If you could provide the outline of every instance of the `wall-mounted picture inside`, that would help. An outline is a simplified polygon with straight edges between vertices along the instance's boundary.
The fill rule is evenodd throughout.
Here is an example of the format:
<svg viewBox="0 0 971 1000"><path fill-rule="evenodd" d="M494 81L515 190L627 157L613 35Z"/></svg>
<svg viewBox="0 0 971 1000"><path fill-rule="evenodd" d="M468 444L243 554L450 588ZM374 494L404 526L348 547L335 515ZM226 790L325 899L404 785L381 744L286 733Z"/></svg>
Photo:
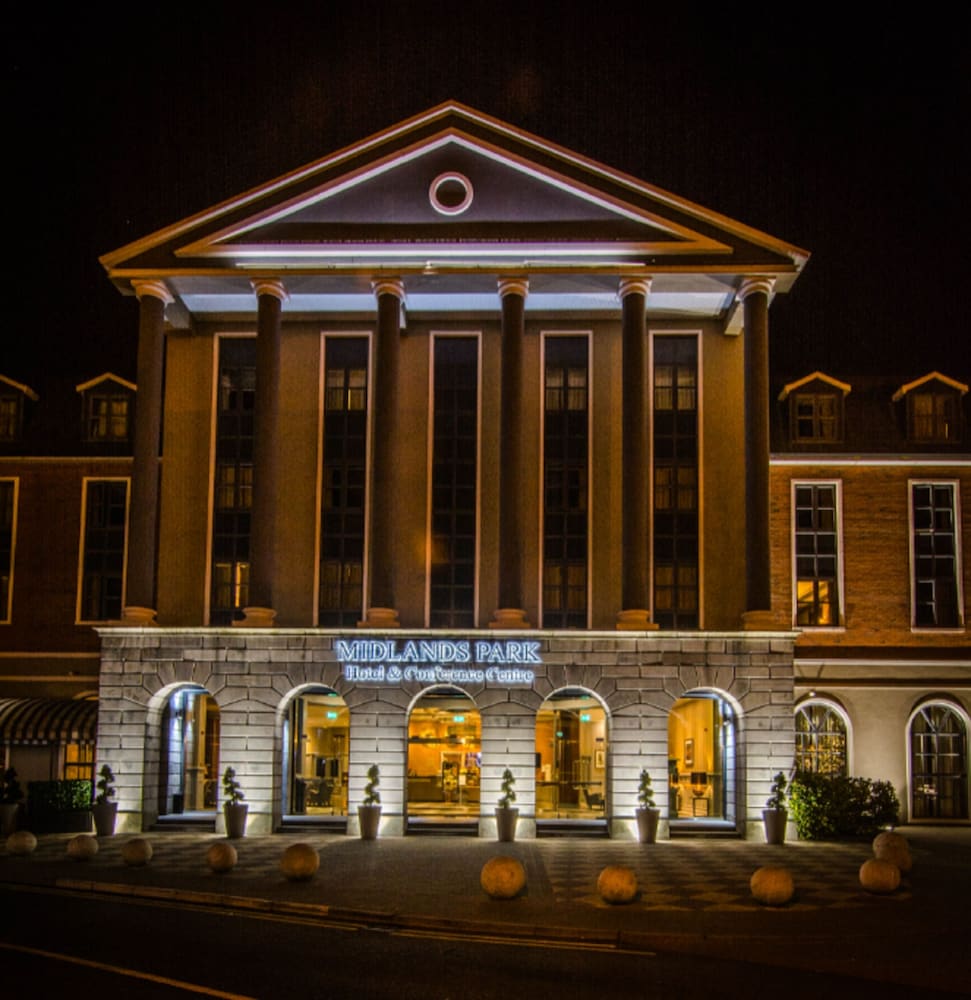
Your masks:
<svg viewBox="0 0 971 1000"><path fill-rule="evenodd" d="M694 764L694 739L684 739L684 767L689 770Z"/></svg>

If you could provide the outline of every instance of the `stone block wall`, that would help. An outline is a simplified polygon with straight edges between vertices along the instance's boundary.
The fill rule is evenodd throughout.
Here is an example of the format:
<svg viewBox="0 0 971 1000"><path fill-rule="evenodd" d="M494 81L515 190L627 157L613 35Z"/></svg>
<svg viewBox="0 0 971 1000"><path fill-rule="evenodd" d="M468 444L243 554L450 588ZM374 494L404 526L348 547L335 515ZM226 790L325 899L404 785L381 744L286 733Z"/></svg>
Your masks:
<svg viewBox="0 0 971 1000"><path fill-rule="evenodd" d="M157 819L163 708L180 685L200 685L213 696L220 708L220 772L234 766L250 807L249 831L262 834L276 829L281 820L283 743L282 726L291 697L309 685L326 685L342 696L350 710L349 833L357 832L356 812L371 763L380 765L383 833L402 834L405 816L407 728L410 709L430 684L416 681L370 682L346 680L336 653L337 640L372 636L364 631L348 634L302 629L146 629L108 628L100 630L102 650L97 766L107 762L116 773L121 830L144 829ZM793 633L597 633L531 632L508 635L538 643L532 684L458 683L480 709L482 758L480 834L491 835L502 772L508 765L515 773L521 836L535 832L535 715L545 699L564 687L582 687L597 696L608 714L607 815L611 836L633 838L638 776L647 767L658 790L665 786L668 766L668 715L673 704L688 692L717 692L732 705L737 727L737 765L729 786L737 782L737 825L748 836L761 836L761 811L774 772L791 770L793 755ZM443 633L381 636L400 643ZM666 814L666 795L658 798Z"/></svg>

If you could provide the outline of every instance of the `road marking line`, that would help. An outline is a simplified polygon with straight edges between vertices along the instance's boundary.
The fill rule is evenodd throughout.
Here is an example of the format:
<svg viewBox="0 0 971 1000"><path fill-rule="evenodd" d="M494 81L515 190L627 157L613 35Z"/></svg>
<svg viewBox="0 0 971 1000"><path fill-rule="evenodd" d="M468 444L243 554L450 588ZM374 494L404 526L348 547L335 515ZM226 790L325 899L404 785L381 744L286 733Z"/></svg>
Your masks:
<svg viewBox="0 0 971 1000"><path fill-rule="evenodd" d="M171 978L129 969L65 954L4 942L0 942L0 948L24 953L35 956L66 962L133 978L175 987L187 991L227 1000L256 1000L256 998L234 993L227 992Z"/></svg>

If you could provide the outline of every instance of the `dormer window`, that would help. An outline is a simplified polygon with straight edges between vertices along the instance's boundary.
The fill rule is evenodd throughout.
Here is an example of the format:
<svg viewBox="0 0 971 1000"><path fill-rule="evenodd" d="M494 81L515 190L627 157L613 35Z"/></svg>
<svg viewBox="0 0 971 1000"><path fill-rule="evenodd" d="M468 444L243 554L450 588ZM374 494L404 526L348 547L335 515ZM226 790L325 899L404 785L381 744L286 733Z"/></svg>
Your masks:
<svg viewBox="0 0 971 1000"><path fill-rule="evenodd" d="M923 391L914 393L908 397L908 437L916 443L953 443L959 440L958 429L958 407L959 397L956 392L939 392Z"/></svg>
<svg viewBox="0 0 971 1000"><path fill-rule="evenodd" d="M124 443L129 440L132 401L136 386L108 372L98 378L76 387L83 397L83 439L90 443Z"/></svg>
<svg viewBox="0 0 971 1000"><path fill-rule="evenodd" d="M928 444L949 445L961 442L961 397L968 392L968 386L951 379L937 372L933 373L900 388L893 397L894 403L906 399L907 438L914 444Z"/></svg>
<svg viewBox="0 0 971 1000"><path fill-rule="evenodd" d="M23 429L24 403L25 399L36 401L39 397L30 388L0 375L0 443L11 443L20 441Z"/></svg>
<svg viewBox="0 0 971 1000"><path fill-rule="evenodd" d="M842 441L844 434L844 398L851 390L850 386L817 371L806 377L785 386L778 399L783 402L788 401L789 411L790 439L793 444L834 444Z"/></svg>

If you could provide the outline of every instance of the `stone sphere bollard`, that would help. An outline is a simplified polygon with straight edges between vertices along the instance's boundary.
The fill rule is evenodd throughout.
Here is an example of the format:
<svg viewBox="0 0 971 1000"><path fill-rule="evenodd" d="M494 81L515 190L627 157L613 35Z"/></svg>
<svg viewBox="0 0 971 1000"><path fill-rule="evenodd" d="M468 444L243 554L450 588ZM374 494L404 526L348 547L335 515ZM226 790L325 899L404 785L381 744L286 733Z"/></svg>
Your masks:
<svg viewBox="0 0 971 1000"><path fill-rule="evenodd" d="M8 852L14 855L27 855L33 852L37 846L37 840L35 835L31 831L21 830L13 833L9 835L6 841L6 848Z"/></svg>
<svg viewBox="0 0 971 1000"><path fill-rule="evenodd" d="M220 841L212 844L207 851L206 858L208 866L212 871L219 874L227 872L234 868L238 859L238 855L234 846L228 842Z"/></svg>
<svg viewBox="0 0 971 1000"><path fill-rule="evenodd" d="M125 864L132 867L138 867L146 865L152 859L153 851L150 842L144 838L133 838L124 844L121 851L122 858Z"/></svg>
<svg viewBox="0 0 971 1000"><path fill-rule="evenodd" d="M319 868L320 861L318 852L309 844L302 842L298 842L287 847L282 856L280 866L283 874L288 881L307 881L311 879Z"/></svg>
<svg viewBox="0 0 971 1000"><path fill-rule="evenodd" d="M894 865L902 872L909 872L912 867L912 859L909 844L906 837L898 833L887 831L879 834L875 837L872 847L876 859L887 861Z"/></svg>
<svg viewBox="0 0 971 1000"><path fill-rule="evenodd" d="M599 894L604 901L611 904L622 904L632 902L638 893L638 886L636 874L633 869L625 866L613 865L604 868L599 875L597 882L597 889Z"/></svg>
<svg viewBox="0 0 971 1000"><path fill-rule="evenodd" d="M750 889L753 896L760 903L771 906L781 906L787 904L793 897L795 890L793 876L789 869L783 867L765 866L756 870L750 878Z"/></svg>
<svg viewBox="0 0 971 1000"><path fill-rule="evenodd" d="M67 854L69 858L78 861L87 861L94 857L98 852L99 847L98 842L95 836L88 834L78 834L69 840L67 846Z"/></svg>
<svg viewBox="0 0 971 1000"><path fill-rule="evenodd" d="M891 893L897 889L900 883L900 871L897 866L887 861L879 859L871 859L863 863L859 871L859 877L861 885L866 891L876 894L886 894Z"/></svg>
<svg viewBox="0 0 971 1000"><path fill-rule="evenodd" d="M524 888L526 884L526 877L525 870L520 861L515 858L507 856L495 856L487 861L483 866L480 873L480 883L483 890L492 899L511 899L517 896Z"/></svg>

